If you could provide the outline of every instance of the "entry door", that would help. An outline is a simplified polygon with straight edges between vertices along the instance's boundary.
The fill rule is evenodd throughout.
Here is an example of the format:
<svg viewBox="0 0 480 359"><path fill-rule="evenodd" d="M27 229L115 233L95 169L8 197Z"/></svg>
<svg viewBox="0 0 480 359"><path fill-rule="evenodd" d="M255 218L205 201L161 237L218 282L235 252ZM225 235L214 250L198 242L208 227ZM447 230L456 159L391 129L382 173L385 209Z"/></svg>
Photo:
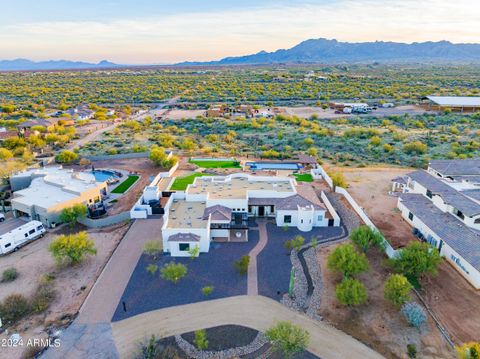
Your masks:
<svg viewBox="0 0 480 359"><path fill-rule="evenodd" d="M265 216L265 207L263 206L259 206L258 211L258 216L262 217Z"/></svg>

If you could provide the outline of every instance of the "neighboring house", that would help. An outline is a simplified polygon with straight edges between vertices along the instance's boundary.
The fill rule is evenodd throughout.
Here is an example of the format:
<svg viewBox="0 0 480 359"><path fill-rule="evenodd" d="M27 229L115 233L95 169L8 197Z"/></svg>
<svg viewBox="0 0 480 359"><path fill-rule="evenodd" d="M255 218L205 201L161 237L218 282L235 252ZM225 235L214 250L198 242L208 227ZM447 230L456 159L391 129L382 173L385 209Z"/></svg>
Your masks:
<svg viewBox="0 0 480 359"><path fill-rule="evenodd" d="M4 141L8 138L13 137L17 137L18 133L17 131L12 131L5 129L7 128L2 127L1 129L0 127L0 143Z"/></svg>
<svg viewBox="0 0 480 359"><path fill-rule="evenodd" d="M407 174L403 192L400 196L398 202L398 207L406 221L417 230L413 231L422 239L434 246L476 289L480 289L480 159L476 160L451 160L431 161L427 171L420 170ZM404 185L399 182L393 182L399 185Z"/></svg>
<svg viewBox="0 0 480 359"><path fill-rule="evenodd" d="M21 124L16 125L16 127L20 133L23 133L28 130L35 126L42 126L46 128L47 128L57 122L57 119L52 119L55 121L49 121L45 119L41 118L37 118L37 119L28 120L28 121L20 123Z"/></svg>
<svg viewBox="0 0 480 359"><path fill-rule="evenodd" d="M69 109L65 112L72 117L78 120L86 120L90 119L94 117L95 112L84 105L77 106L79 107Z"/></svg>
<svg viewBox="0 0 480 359"><path fill-rule="evenodd" d="M209 252L210 241L227 242L248 241L248 217L269 217L274 218L277 225L282 226L295 227L304 232L311 231L313 227L341 225L327 209L327 206L321 201L310 185L298 185L294 179L285 177L252 176L244 173L237 173L227 176L208 176L196 178L193 184L189 185L185 192L172 193L165 207L164 223L162 227L163 247L165 252L169 252L173 256L188 256L191 248L198 246L201 252Z"/></svg>
<svg viewBox="0 0 480 359"><path fill-rule="evenodd" d="M13 196L11 203L13 213L15 217L26 217L32 220L37 220L48 226L59 223L59 216L62 209L67 208L79 203L83 203L87 206L92 206L102 201L103 196L107 195L107 186L106 182L96 182L95 177L89 173L63 169L62 167L54 166L28 170L11 176L10 180Z"/></svg>
<svg viewBox="0 0 480 359"><path fill-rule="evenodd" d="M432 110L442 110L449 109L453 111L460 112L473 112L480 111L480 97L458 96L428 96L423 99L428 101L426 105L427 109Z"/></svg>

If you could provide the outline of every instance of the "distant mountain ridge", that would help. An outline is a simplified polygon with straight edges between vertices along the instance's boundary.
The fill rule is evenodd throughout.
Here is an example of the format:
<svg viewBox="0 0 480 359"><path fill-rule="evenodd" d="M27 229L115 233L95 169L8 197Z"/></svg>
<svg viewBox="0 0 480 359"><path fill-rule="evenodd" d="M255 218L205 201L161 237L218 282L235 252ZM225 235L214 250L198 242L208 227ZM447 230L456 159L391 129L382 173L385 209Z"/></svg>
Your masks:
<svg viewBox="0 0 480 359"><path fill-rule="evenodd" d="M480 44L454 44L448 41L412 43L412 44L382 41L357 43L341 42L334 39L330 40L323 38L306 40L289 49L280 49L273 52L261 51L255 54L236 57L228 57L218 61L204 62L185 62L178 65L245 65L287 63L356 63L377 61L382 62L480 62Z"/></svg>
<svg viewBox="0 0 480 359"><path fill-rule="evenodd" d="M78 61L58 60L53 60L36 62L26 59L15 59L13 60L0 60L0 71L20 71L43 70L56 70L79 69L87 69L110 68L122 66L105 60L101 61L98 64Z"/></svg>

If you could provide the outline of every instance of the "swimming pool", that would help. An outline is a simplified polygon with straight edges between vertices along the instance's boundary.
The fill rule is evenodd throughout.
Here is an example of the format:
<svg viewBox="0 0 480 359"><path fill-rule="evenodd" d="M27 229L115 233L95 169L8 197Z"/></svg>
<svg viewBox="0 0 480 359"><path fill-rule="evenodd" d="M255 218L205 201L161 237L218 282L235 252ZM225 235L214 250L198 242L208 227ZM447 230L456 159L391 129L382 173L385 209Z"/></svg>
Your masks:
<svg viewBox="0 0 480 359"><path fill-rule="evenodd" d="M296 163L292 163L284 162L286 163L266 162L248 162L245 164L251 168L249 169L256 170L297 170L301 168L303 167L301 166L300 166Z"/></svg>
<svg viewBox="0 0 480 359"><path fill-rule="evenodd" d="M93 174L97 182L102 182L110 180L120 178L114 172L105 170L94 170L89 172L92 174Z"/></svg>

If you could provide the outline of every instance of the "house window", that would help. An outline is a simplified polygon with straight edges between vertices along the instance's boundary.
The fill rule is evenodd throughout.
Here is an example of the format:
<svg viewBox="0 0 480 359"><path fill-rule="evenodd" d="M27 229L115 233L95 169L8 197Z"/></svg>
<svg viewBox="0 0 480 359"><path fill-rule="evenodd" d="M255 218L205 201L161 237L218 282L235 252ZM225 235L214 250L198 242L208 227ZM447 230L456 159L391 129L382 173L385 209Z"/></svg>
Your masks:
<svg viewBox="0 0 480 359"><path fill-rule="evenodd" d="M414 217L413 213L409 212L408 216L409 220L413 221Z"/></svg>
<svg viewBox="0 0 480 359"><path fill-rule="evenodd" d="M302 218L301 221L302 225L304 222L304 220Z"/></svg>
<svg viewBox="0 0 480 359"><path fill-rule="evenodd" d="M426 195L428 198L432 199L432 192L429 190L427 190Z"/></svg>
<svg viewBox="0 0 480 359"><path fill-rule="evenodd" d="M475 219L474 223L476 224L480 224L480 218L476 218L478 219Z"/></svg>
<svg viewBox="0 0 480 359"><path fill-rule="evenodd" d="M285 215L284 218L284 223L291 223L292 221L292 216L290 215Z"/></svg>
<svg viewBox="0 0 480 359"><path fill-rule="evenodd" d="M31 234L35 233L35 229L33 229L29 231L29 234Z"/></svg>
<svg viewBox="0 0 480 359"><path fill-rule="evenodd" d="M4 248L7 248L11 246L11 243L8 243L4 245Z"/></svg>
<svg viewBox="0 0 480 359"><path fill-rule="evenodd" d="M188 243L180 243L179 246L179 250L182 251L189 251L190 249L190 244Z"/></svg>
<svg viewBox="0 0 480 359"><path fill-rule="evenodd" d="M455 208L454 207L453 213L459 217L459 218L463 220L465 218L463 213Z"/></svg>
<svg viewBox="0 0 480 359"><path fill-rule="evenodd" d="M318 217L318 221L322 221L323 219L323 215L319 215Z"/></svg>

